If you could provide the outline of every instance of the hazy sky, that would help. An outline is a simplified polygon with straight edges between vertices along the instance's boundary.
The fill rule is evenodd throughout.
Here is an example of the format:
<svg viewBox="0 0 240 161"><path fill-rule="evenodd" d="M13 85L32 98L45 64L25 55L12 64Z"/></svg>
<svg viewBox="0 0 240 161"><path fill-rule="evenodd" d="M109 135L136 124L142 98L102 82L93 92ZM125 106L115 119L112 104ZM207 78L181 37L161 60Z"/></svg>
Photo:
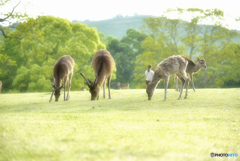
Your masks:
<svg viewBox="0 0 240 161"><path fill-rule="evenodd" d="M21 4L18 6L17 10L24 10L24 4L29 3L26 9L27 14L34 17L42 13L46 15L52 15L57 16L62 18L66 18L71 21L74 20L100 20L109 19L114 17L119 14L132 16L135 12L140 15L147 15L160 16L165 11L169 8L174 8L178 7L183 8L199 8L203 9L218 8L224 11L226 15L226 23L232 28L236 28L240 29L240 25L233 22L235 17L240 17L240 10L239 8L240 4L239 0L61 0L22 0ZM14 6L18 1L16 0L10 5Z"/></svg>

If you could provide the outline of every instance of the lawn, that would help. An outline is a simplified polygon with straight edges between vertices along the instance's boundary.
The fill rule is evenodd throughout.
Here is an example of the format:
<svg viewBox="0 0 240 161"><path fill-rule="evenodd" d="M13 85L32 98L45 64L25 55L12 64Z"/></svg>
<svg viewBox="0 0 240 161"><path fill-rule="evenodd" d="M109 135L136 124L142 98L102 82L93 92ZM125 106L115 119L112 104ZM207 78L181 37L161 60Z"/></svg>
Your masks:
<svg viewBox="0 0 240 161"><path fill-rule="evenodd" d="M197 89L195 93L190 88L188 99L177 100L179 93L170 88L168 91L168 97L166 101L163 101L164 95L163 89L157 90L151 101L147 101L147 95L144 89L140 90L112 90L112 100L102 98L102 92L98 101L90 101L90 93L87 91L82 92L72 91L70 100L66 102L63 101L62 94L59 102L48 102L52 92L44 93L0 94L0 160L32 161L33 160L58 160L62 161L71 160L82 161L86 160L89 161L121 160L125 161L160 160L212 160L240 160L240 94L240 89ZM219 153L237 153L239 156L228 158L210 158L210 152Z"/></svg>

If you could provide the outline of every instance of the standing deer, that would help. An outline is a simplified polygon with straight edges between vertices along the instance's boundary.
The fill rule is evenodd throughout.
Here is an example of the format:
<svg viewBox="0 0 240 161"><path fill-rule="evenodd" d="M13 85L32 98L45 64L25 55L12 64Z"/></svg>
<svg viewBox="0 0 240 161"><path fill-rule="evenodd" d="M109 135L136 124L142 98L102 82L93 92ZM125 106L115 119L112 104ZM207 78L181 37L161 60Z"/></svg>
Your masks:
<svg viewBox="0 0 240 161"><path fill-rule="evenodd" d="M52 85L53 91L50 98L49 102L51 102L53 94L55 95L55 101L59 101L58 100L60 96L60 93L63 87L64 89L64 101L65 101L69 100L70 96L71 81L72 79L74 67L75 63L71 56L65 55L58 59L53 68L54 85ZM66 84L68 81L68 93L66 98L65 95Z"/></svg>
<svg viewBox="0 0 240 161"><path fill-rule="evenodd" d="M111 99L110 87L110 83L113 70L115 63L113 58L110 53L106 50L100 50L98 51L97 51L93 59L92 64L95 74L95 78L94 82L92 82L88 79L81 73L80 73L85 80L87 82L84 82L88 85L90 93L91 93L91 100L99 99L99 94L101 86L103 85L103 98L105 98L105 81L107 80L108 91L109 95L109 99Z"/></svg>
<svg viewBox="0 0 240 161"><path fill-rule="evenodd" d="M192 87L195 92L195 88L193 78L193 74L198 72L203 68L207 69L207 67L205 59L200 59L197 57L198 64L197 62L197 64L192 60L184 56L180 56L182 57L186 60L188 61L187 70L186 68L186 73L189 74L191 82L192 82ZM178 79L176 74L174 77L175 86L175 90L177 91L179 90L178 87Z"/></svg>
<svg viewBox="0 0 240 161"><path fill-rule="evenodd" d="M188 63L184 58L178 55L179 56L171 56L159 63L156 68L154 73L152 81L149 82L151 83L148 83L146 91L148 95L148 100L152 100L151 99L155 91L155 89L160 81L160 79L164 79L165 81L165 91L164 102L167 98L167 89L170 75L176 74L181 78L179 78L182 82L180 94L178 99L180 99L182 94L183 87L186 81L187 85L189 80L186 73L186 70ZM188 86L186 88L186 93L185 98L187 98L187 94Z"/></svg>
<svg viewBox="0 0 240 161"><path fill-rule="evenodd" d="M129 84L127 83L123 83L117 82L117 87L118 85L119 89L129 89Z"/></svg>
<svg viewBox="0 0 240 161"><path fill-rule="evenodd" d="M0 95L1 93L2 85L2 81L0 81Z"/></svg>

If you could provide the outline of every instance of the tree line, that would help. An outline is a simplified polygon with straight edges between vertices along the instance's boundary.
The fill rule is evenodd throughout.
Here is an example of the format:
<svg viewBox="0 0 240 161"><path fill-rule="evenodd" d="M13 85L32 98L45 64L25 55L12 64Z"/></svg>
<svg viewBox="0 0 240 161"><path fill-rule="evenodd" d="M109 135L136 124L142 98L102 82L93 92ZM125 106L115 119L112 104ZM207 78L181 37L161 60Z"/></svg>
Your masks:
<svg viewBox="0 0 240 161"><path fill-rule="evenodd" d="M94 79L93 71L91 64L93 56L97 50L106 49L111 53L116 63L112 84L112 88L117 88L117 82L130 84L130 88L145 88L145 82L144 73L149 63L155 68L158 63L169 56L174 55L184 55L196 61L196 57L200 57L206 60L208 68L194 75L195 85L199 88L235 87L240 85L240 63L240 45L235 40L240 38L239 33L234 30L230 30L224 27L219 23L223 16L223 11L215 9L210 10L192 9L178 9L173 11L180 15L186 13L198 13L189 22L178 19L170 19L164 16L155 18L151 17L144 19L145 24L140 30L128 29L125 36L120 40L112 36L105 37L103 33L98 33L96 28L90 28L86 25L79 23L73 23L65 19L52 16L40 16L36 18L28 18L24 21L19 23L14 30L9 27L0 27L2 34L0 38L0 79L3 83L3 91L16 92L34 92L51 91L52 73L53 66L57 59L64 55L71 55L74 59L76 63L74 70L74 76L72 82L72 90L78 90L82 87L86 86L80 74L82 72L91 79ZM201 22L209 18L214 19L215 24L209 25L201 25Z"/></svg>

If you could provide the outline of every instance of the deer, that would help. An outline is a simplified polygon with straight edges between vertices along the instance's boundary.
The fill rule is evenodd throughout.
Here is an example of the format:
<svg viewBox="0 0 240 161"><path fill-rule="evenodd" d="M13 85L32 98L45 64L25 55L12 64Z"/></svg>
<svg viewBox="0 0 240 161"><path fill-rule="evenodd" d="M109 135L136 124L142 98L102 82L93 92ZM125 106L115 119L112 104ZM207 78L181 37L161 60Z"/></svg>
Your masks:
<svg viewBox="0 0 240 161"><path fill-rule="evenodd" d="M63 55L65 56L60 57L56 62L53 68L54 85L53 83L52 86L53 90L49 101L51 103L53 94L55 95L55 101L57 102L61 94L61 91L64 87L64 101L65 101L69 100L70 96L70 92L71 84L73 73L75 63L72 57L68 55ZM65 95L66 85L68 82L68 91L67 98Z"/></svg>
<svg viewBox="0 0 240 161"><path fill-rule="evenodd" d="M91 100L99 100L99 95L101 87L102 85L103 87L103 98L105 98L105 85L107 80L108 94L109 99L111 99L110 87L110 83L114 66L115 66L115 64L114 60L109 51L105 50L100 50L96 52L93 58L92 65L95 75L95 79L93 82L88 79L81 73L80 72L81 76L85 79L86 82L84 83L87 84L89 88L89 92L91 93Z"/></svg>
<svg viewBox="0 0 240 161"><path fill-rule="evenodd" d="M129 89L129 84L127 83L123 83L117 82L117 87L118 85L119 89Z"/></svg>
<svg viewBox="0 0 240 161"><path fill-rule="evenodd" d="M196 64L193 60L188 58L184 56L180 56L182 57L186 60L188 61L188 65L186 71L186 72L189 76L192 83L192 87L194 92L196 91L195 88L193 78L193 74L199 72L202 68L207 69L207 67L206 62L204 58L203 59L199 59L197 56L197 59L198 63ZM175 90L178 91L179 91L178 86L178 77L176 74L174 77L175 86Z"/></svg>
<svg viewBox="0 0 240 161"><path fill-rule="evenodd" d="M0 95L1 93L2 85L2 81L0 81Z"/></svg>
<svg viewBox="0 0 240 161"><path fill-rule="evenodd" d="M180 99L182 95L183 87L185 84L186 82L187 86L188 84L189 78L187 77L186 70L188 63L189 62L179 55L176 56L174 55L165 59L158 64L156 68L152 79L148 84L146 90L147 95L148 93L148 100L152 100L151 99L154 94L156 88L161 79L164 79L165 81L165 90L164 101L166 101L167 97L167 91L169 79L170 75L176 74L178 76L182 83L179 97L177 98ZM187 97L188 86L187 87L186 85L186 89L185 100Z"/></svg>

